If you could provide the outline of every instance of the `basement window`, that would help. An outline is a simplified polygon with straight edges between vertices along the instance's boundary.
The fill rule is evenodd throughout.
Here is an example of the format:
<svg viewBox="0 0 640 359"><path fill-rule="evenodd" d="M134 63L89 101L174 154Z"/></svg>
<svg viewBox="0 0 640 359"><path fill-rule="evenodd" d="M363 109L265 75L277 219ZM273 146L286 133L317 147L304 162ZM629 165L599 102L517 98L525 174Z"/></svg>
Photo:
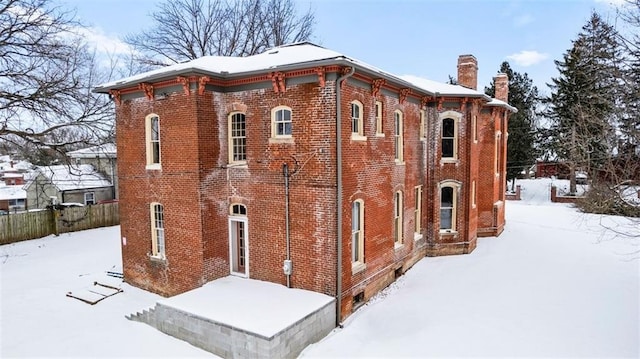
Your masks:
<svg viewBox="0 0 640 359"><path fill-rule="evenodd" d="M361 307L365 302L364 291L357 293L353 298L352 310L355 311Z"/></svg>

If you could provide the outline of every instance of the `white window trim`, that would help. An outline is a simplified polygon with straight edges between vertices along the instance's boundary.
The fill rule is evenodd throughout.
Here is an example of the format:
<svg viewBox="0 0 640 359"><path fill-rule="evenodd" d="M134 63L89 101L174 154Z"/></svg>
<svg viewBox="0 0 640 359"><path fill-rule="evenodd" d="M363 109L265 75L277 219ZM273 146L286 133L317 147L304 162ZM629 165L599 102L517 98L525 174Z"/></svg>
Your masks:
<svg viewBox="0 0 640 359"><path fill-rule="evenodd" d="M95 196L95 192L85 192L84 195L84 204L88 206L87 195L91 195L91 200L92 204L96 204Z"/></svg>
<svg viewBox="0 0 640 359"><path fill-rule="evenodd" d="M364 269L363 265L365 264L365 250L364 246L365 242L365 217L364 202L361 198L352 202L352 217L353 215L353 207L355 203L359 203L359 216L358 221L360 230L358 231L359 235L359 252L358 254L359 260L354 260L354 253L352 252L352 272L355 273L355 269L359 271ZM352 227L352 250L353 252L353 235L357 232L354 232Z"/></svg>
<svg viewBox="0 0 640 359"><path fill-rule="evenodd" d="M356 100L355 100L350 103L350 113L351 111L350 117L351 136L351 140L356 141L365 141L368 139L364 134L364 120L363 111L364 107L362 103ZM357 132L353 132L353 124L354 118L358 120L358 125ZM353 106L358 107L358 116L357 118L353 116Z"/></svg>
<svg viewBox="0 0 640 359"><path fill-rule="evenodd" d="M422 203L423 191L422 184L414 188L415 203L414 212L414 222L415 220L414 229L414 240L422 239Z"/></svg>
<svg viewBox="0 0 640 359"><path fill-rule="evenodd" d="M458 138L459 134L459 125L463 117L463 114L456 111L449 110L442 113L439 116L440 136L439 153L442 163L457 163L459 152L458 154L459 140ZM453 157L442 157L442 150L443 128L443 121L446 119L452 119L454 122L453 153Z"/></svg>
<svg viewBox="0 0 640 359"><path fill-rule="evenodd" d="M247 158L247 152L246 154L247 148L246 143L247 139L246 128L246 115L242 112L237 111L235 112L231 112L228 116L228 137L227 135L228 141L228 163L235 165L243 165L247 163L246 156ZM238 161L233 159L234 151L234 147L232 133L232 122L233 116L238 114L245 115L245 131L244 135L245 143L245 160Z"/></svg>
<svg viewBox="0 0 640 359"><path fill-rule="evenodd" d="M293 112L291 108L287 106L281 105L275 107L271 109L271 137L270 142L293 142L293 123L294 125L293 116ZM281 110L286 110L290 111L291 121L291 135L277 135L276 116L276 112Z"/></svg>
<svg viewBox="0 0 640 359"><path fill-rule="evenodd" d="M165 229L166 229L164 217L164 206L160 203L156 202L152 202L149 207L150 209L150 223L151 231L152 251L150 257L158 259L165 260L166 258L166 234ZM163 217L163 224L162 231L164 235L164 251L160 252L158 248L158 240L156 223L155 208L156 204L162 207Z"/></svg>
<svg viewBox="0 0 640 359"><path fill-rule="evenodd" d="M476 182L474 179L472 182L472 208L476 208L477 206L477 193Z"/></svg>
<svg viewBox="0 0 640 359"><path fill-rule="evenodd" d="M145 137L146 159L146 169L151 170L159 170L163 167L161 165L162 161L161 150L162 146L161 139L161 129L160 118L157 114L153 113L146 116L145 121ZM153 117L158 118L158 138L158 162L153 162L153 150L152 141L151 126L151 122Z"/></svg>
<svg viewBox="0 0 640 359"><path fill-rule="evenodd" d="M501 151L501 138L502 134L501 131L497 131L495 135L494 156L494 162L495 176L499 178L500 172L500 167L501 163L500 159L501 153L498 152Z"/></svg>
<svg viewBox="0 0 640 359"><path fill-rule="evenodd" d="M472 135L474 144L477 144L478 142L478 128L477 115L473 115L472 118Z"/></svg>
<svg viewBox="0 0 640 359"><path fill-rule="evenodd" d="M403 113L399 110L395 110L394 113L394 159L397 164L404 164L404 133ZM397 147L399 142L399 148Z"/></svg>
<svg viewBox="0 0 640 359"><path fill-rule="evenodd" d="M442 207L442 200L441 198L442 194L441 190L446 187L449 187L453 189L452 214L451 225L451 229L445 229L439 228L439 232L442 234L457 234L457 225L456 227L458 204L458 199L461 186L461 183L457 181L443 181L438 186L438 207L439 219L440 227L442 222L440 211Z"/></svg>
<svg viewBox="0 0 640 359"><path fill-rule="evenodd" d="M375 101L374 110L375 108L376 114L375 112L376 120L376 137L385 137L385 135L383 127L383 105L381 101Z"/></svg>
<svg viewBox="0 0 640 359"><path fill-rule="evenodd" d="M246 214L233 214L233 205L239 205L244 207L247 213L247 209L245 205L241 203L232 203L229 207L228 230L229 261L229 266L230 274L241 277L249 278L250 269L249 264L250 266L249 233L248 218ZM245 246L246 250L245 257L245 273L236 272L233 268L233 261L232 222L242 222L245 227Z"/></svg>
<svg viewBox="0 0 640 359"><path fill-rule="evenodd" d="M404 226L403 222L404 202L404 194L402 190L394 192L394 223L392 228L394 229L394 247L397 249L404 245Z"/></svg>
<svg viewBox="0 0 640 359"><path fill-rule="evenodd" d="M419 136L420 141L426 141L426 132L425 128L426 116L426 111L421 109L420 112L419 134Z"/></svg>

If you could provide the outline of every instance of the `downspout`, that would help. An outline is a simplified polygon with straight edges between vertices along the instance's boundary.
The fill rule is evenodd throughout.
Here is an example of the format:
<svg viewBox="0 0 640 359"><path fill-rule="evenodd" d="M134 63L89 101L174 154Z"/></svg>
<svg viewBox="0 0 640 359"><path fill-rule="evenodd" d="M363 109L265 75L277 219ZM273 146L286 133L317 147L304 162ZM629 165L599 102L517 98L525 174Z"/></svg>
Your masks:
<svg viewBox="0 0 640 359"><path fill-rule="evenodd" d="M342 166L341 109L341 83L349 77L353 75L355 71L355 67L351 67L350 72L339 77L336 82L336 164L337 186L337 262L336 295L336 327L341 326L342 284L342 247L343 243L342 226L343 221L342 210L342 188L343 184L342 179Z"/></svg>
<svg viewBox="0 0 640 359"><path fill-rule="evenodd" d="M284 162L283 167L284 182L285 190L285 219L286 241L286 260L284 266L286 278L286 284L288 288L291 288L291 270L290 243L290 218L289 205L290 201L289 188L289 175L288 164Z"/></svg>

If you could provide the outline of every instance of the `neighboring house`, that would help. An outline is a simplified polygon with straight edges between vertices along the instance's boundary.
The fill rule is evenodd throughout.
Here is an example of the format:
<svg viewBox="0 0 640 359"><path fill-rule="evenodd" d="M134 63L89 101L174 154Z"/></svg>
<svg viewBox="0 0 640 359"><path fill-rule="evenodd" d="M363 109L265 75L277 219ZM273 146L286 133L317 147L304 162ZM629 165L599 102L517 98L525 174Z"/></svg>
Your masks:
<svg viewBox="0 0 640 359"><path fill-rule="evenodd" d="M76 165L87 164L92 165L96 170L104 175L114 186L114 198L118 198L117 156L116 144L111 143L100 145L69 152L67 153L68 157L74 159Z"/></svg>
<svg viewBox="0 0 640 359"><path fill-rule="evenodd" d="M458 58L458 86L407 76L401 78L336 52L308 43L280 46L258 55L243 57L205 57L102 85L94 91L110 94L116 103L116 112L123 266L125 282L165 295L176 295L228 274L273 282L336 296L341 320L425 256L470 253L476 246L478 236L498 236L504 229L506 150L508 117L515 109L508 105L508 78L503 74L496 75L496 100L477 90L477 60L469 54Z"/></svg>
<svg viewBox="0 0 640 359"><path fill-rule="evenodd" d="M56 165L54 166L46 166L38 168L27 183L23 187L27 193L27 201L28 209L44 208L51 204L53 196L58 203L80 203L86 205L90 205L105 201L112 200L114 195L113 187L110 181L102 174L96 171L92 165Z"/></svg>
<svg viewBox="0 0 640 359"><path fill-rule="evenodd" d="M21 211L26 209L26 200L27 196L26 192L21 185L5 185L7 186L0 185L0 212L4 211L9 212Z"/></svg>
<svg viewBox="0 0 640 359"><path fill-rule="evenodd" d="M11 157L7 155L2 155L4 156L0 156L0 182L4 182L7 186L14 185L23 185L25 182L25 175L31 170L33 166L29 162L23 161L19 161L17 162L11 159Z"/></svg>

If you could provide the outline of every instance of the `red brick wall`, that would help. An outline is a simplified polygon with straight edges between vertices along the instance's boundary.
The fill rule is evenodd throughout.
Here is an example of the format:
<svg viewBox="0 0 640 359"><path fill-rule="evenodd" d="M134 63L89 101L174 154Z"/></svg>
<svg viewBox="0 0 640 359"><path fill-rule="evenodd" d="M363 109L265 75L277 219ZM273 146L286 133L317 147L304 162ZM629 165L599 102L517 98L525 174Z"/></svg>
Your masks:
<svg viewBox="0 0 640 359"><path fill-rule="evenodd" d="M269 84L259 89L222 93L207 89L204 94L172 92L163 99L125 98L117 108L118 169L120 180L122 236L127 238L122 252L126 282L166 295L176 294L229 274L229 206L233 203L245 204L247 211L250 278L285 284L282 265L286 255L284 179L281 166L286 162L293 173L290 179L290 219L291 257L293 264L292 286L336 296L336 242L337 234L336 193L335 82L328 79L324 88L316 82L287 86L286 93L276 93ZM488 210L493 217L493 204L499 196L493 167L495 119L488 115L478 116L478 144L473 141L471 128L473 116L479 113L479 105L454 99L438 109L434 103L426 110L426 141L419 140L420 105L416 98L409 97L401 103L397 91L392 88L381 91L377 99L382 101L384 137L376 136L374 102L370 86L360 80L351 79L342 87L343 199L342 316L347 316L352 309L352 297L364 290L365 300L393 281L396 273L402 273L427 253L431 255L467 253L475 248L478 226L484 225L482 214ZM355 274L351 270L351 205L356 198L365 202L365 270ZM247 166L228 166L228 115L239 110L246 115ZM455 110L463 115L458 125L458 161L453 164L440 162L441 111ZM440 206L439 183L456 180L460 185L456 213L456 235L441 235L439 228ZM162 171L145 170L145 150L144 119L151 112L160 116ZM166 263L150 260L151 243L149 204L155 201L165 205ZM285 104L292 109L294 140L290 143L271 142L271 108ZM395 248L393 232L393 197L398 189L404 192L403 247ZM351 140L350 103L354 99L363 103L364 141ZM394 158L394 110L403 112L404 164L396 164ZM422 184L422 238L414 241L414 187ZM471 182L477 179L477 207L472 207ZM503 210L496 215L504 218Z"/></svg>

